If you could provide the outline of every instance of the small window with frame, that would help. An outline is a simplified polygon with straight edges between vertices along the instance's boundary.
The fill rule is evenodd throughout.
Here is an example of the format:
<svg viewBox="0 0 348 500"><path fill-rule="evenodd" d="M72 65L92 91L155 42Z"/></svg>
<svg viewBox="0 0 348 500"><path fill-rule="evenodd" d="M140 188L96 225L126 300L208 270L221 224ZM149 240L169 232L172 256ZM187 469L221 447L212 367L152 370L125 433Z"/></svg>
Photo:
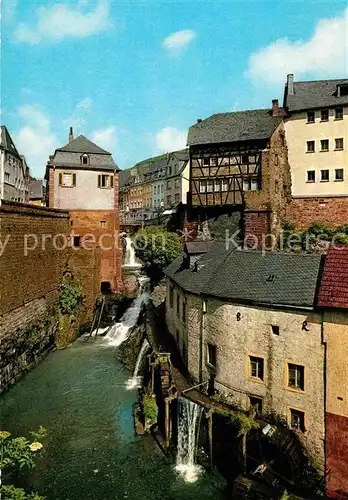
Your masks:
<svg viewBox="0 0 348 500"><path fill-rule="evenodd" d="M202 166L210 166L210 158L208 157L204 157L203 160L202 164L204 165Z"/></svg>
<svg viewBox="0 0 348 500"><path fill-rule="evenodd" d="M343 118L343 107L337 107L339 108L335 108L335 120L342 120Z"/></svg>
<svg viewBox="0 0 348 500"><path fill-rule="evenodd" d="M288 387L294 389L301 391L304 391L305 386L304 377L304 366L290 363L288 363Z"/></svg>
<svg viewBox="0 0 348 500"><path fill-rule="evenodd" d="M323 139L320 141L321 147L321 152L325 152L329 151L329 140L327 139Z"/></svg>
<svg viewBox="0 0 348 500"><path fill-rule="evenodd" d="M321 170L321 182L328 182L329 180L329 170L327 169L323 169L325 170Z"/></svg>
<svg viewBox="0 0 348 500"><path fill-rule="evenodd" d="M297 430L303 432L305 432L305 413L302 411L290 408L290 425L292 429Z"/></svg>
<svg viewBox="0 0 348 500"><path fill-rule="evenodd" d="M322 122L327 121L329 121L329 110L327 109L322 109L321 112L321 120Z"/></svg>
<svg viewBox="0 0 348 500"><path fill-rule="evenodd" d="M89 156L87 154L83 154L81 157L81 164L84 165L88 165L89 163Z"/></svg>
<svg viewBox="0 0 348 500"><path fill-rule="evenodd" d="M309 170L311 171L307 171L307 182L310 183L314 183L315 181L315 170Z"/></svg>
<svg viewBox="0 0 348 500"><path fill-rule="evenodd" d="M207 364L214 368L216 368L217 358L217 349L215 345L210 343L207 343Z"/></svg>
<svg viewBox="0 0 348 500"><path fill-rule="evenodd" d="M251 396L249 396L249 408L255 412L257 414L261 414L262 412L263 406L263 402L262 398Z"/></svg>
<svg viewBox="0 0 348 500"><path fill-rule="evenodd" d="M315 141L313 140L309 141L307 141L307 153L314 153L315 151Z"/></svg>
<svg viewBox="0 0 348 500"><path fill-rule="evenodd" d="M307 123L314 123L315 121L315 111L308 111L307 114Z"/></svg>
<svg viewBox="0 0 348 500"><path fill-rule="evenodd" d="M344 148L344 139L342 138L335 138L335 150L343 150Z"/></svg>
<svg viewBox="0 0 348 500"><path fill-rule="evenodd" d="M342 168L337 168L339 169L335 169L335 181L344 181L344 169Z"/></svg>
<svg viewBox="0 0 348 500"><path fill-rule="evenodd" d="M253 356L249 356L250 371L249 373L250 377L254 379L258 379L260 381L264 381L264 359L259 357Z"/></svg>

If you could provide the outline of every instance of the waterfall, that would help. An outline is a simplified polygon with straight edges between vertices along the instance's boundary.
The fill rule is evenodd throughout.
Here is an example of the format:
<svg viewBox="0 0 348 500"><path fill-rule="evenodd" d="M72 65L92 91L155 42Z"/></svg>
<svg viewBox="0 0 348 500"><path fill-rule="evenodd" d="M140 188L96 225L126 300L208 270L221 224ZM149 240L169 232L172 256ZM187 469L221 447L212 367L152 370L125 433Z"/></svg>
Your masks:
<svg viewBox="0 0 348 500"><path fill-rule="evenodd" d="M126 311L119 322L117 322L110 326L104 338L108 343L109 345L118 346L128 338L134 326L136 326L138 319L144 304L145 304L148 297L147 287L149 279L140 277L139 280L141 287L138 295L131 305Z"/></svg>
<svg viewBox="0 0 348 500"><path fill-rule="evenodd" d="M126 386L127 390L132 390L137 388L142 386L141 385L142 377L138 375L139 369L141 366L142 360L149 346L149 342L145 339L142 346L140 351L139 352L134 370L133 375L126 383Z"/></svg>
<svg viewBox="0 0 348 500"><path fill-rule="evenodd" d="M178 432L177 455L177 461L175 469L180 473L186 482L194 482L197 480L201 467L195 464L195 458L201 417L203 408L195 403L185 398L179 397L178 402L178 412L177 416L178 420Z"/></svg>
<svg viewBox="0 0 348 500"><path fill-rule="evenodd" d="M135 255L135 251L133 246L131 238L128 236L126 236L125 239L126 246L125 251L125 256L124 261L123 268L132 269L137 270L135 269L139 269L142 267L140 263L137 260Z"/></svg>

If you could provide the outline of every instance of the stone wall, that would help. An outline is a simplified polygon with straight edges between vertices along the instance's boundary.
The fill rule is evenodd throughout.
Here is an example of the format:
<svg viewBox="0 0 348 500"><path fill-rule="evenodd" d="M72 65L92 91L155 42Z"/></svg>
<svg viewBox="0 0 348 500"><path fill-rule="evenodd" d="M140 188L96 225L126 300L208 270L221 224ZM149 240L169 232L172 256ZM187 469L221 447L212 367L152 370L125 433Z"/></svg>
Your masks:
<svg viewBox="0 0 348 500"><path fill-rule="evenodd" d="M182 342L182 338L187 341L187 364L190 375L198 382L208 380L211 369L207 364L207 342L217 347L216 388L233 398L234 402L248 410L250 404L249 397L257 397L262 399L263 411L268 412L273 411L290 421L290 408L304 412L305 416L305 432L299 432L299 437L323 469L324 463L324 435L325 431L324 386L324 349L321 336L321 323L319 314L297 311L290 311L233 304L213 299L207 300L204 305L201 297L185 293L175 286L175 293L181 293L181 300L186 300L187 308L187 324L184 325L181 317L176 310L176 302L174 297L174 307L170 307L167 294L166 317L168 328L174 338ZM305 391L296 390L288 387L288 363L304 365ZM264 380L255 380L250 375L249 355L264 359ZM279 335L273 333L272 325L279 326ZM303 321L307 321L308 332L302 329ZM202 314L205 306L207 312ZM170 283L168 282L168 295Z"/></svg>
<svg viewBox="0 0 348 500"><path fill-rule="evenodd" d="M295 197L289 205L287 209L286 219L294 224L296 228L305 229L315 222L319 222L332 227L337 227L348 223L348 196L332 197L326 196L328 197Z"/></svg>
<svg viewBox="0 0 348 500"><path fill-rule="evenodd" d="M30 368L39 362L53 346L59 322L53 312L53 306L58 294L64 271L69 270L82 284L86 298L86 314L84 320L91 314L95 297L99 290L99 269L100 265L99 250L70 249L70 235L69 216L67 212L11 202L2 202L0 208L0 232L1 236L0 263L0 392L6 389Z"/></svg>

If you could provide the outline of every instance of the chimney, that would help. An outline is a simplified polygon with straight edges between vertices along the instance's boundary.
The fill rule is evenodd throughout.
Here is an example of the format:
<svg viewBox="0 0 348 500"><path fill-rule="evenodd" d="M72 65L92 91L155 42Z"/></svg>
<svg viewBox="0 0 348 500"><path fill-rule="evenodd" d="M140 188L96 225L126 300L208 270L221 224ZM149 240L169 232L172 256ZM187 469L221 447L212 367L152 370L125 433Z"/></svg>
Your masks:
<svg viewBox="0 0 348 500"><path fill-rule="evenodd" d="M74 140L73 129L73 127L70 127L69 134L69 143Z"/></svg>
<svg viewBox="0 0 348 500"><path fill-rule="evenodd" d="M201 123L202 121L203 120L199 118L198 120L197 118L197 123Z"/></svg>
<svg viewBox="0 0 348 500"><path fill-rule="evenodd" d="M292 74L288 74L287 77L287 91L288 95L294 95L294 75Z"/></svg>
<svg viewBox="0 0 348 500"><path fill-rule="evenodd" d="M279 103L278 99L273 99L272 102L272 116L279 116Z"/></svg>

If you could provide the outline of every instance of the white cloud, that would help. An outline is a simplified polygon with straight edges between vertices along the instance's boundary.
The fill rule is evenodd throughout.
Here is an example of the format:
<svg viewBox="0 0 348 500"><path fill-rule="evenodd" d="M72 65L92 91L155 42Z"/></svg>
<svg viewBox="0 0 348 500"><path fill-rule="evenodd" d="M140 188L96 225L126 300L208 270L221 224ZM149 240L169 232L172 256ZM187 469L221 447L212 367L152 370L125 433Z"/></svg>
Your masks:
<svg viewBox="0 0 348 500"><path fill-rule="evenodd" d="M93 102L91 98L87 97L78 103L76 107L78 109L89 109L92 105Z"/></svg>
<svg viewBox="0 0 348 500"><path fill-rule="evenodd" d="M20 154L24 154L34 176L43 177L45 170L47 160L49 155L53 153L55 149L58 145L57 140L51 129L51 124L49 119L40 106L28 104L19 107L17 110L18 117L23 121L23 125L18 132L14 134L14 141Z"/></svg>
<svg viewBox="0 0 348 500"><path fill-rule="evenodd" d="M348 70L348 7L341 15L335 18L323 19L318 22L312 38L306 41L299 40L292 42L285 38L278 40L266 47L251 55L249 61L248 74L256 84L271 83L283 83L287 73L294 73L297 78L307 73L316 78L329 78L345 76Z"/></svg>
<svg viewBox="0 0 348 500"><path fill-rule="evenodd" d="M91 140L104 149L111 153L113 153L115 149L117 140L116 132L116 128L114 126L110 126L103 129L95 130L97 131L92 132L91 136Z"/></svg>
<svg viewBox="0 0 348 500"><path fill-rule="evenodd" d="M194 39L196 35L195 31L191 30L181 30L183 31L178 31L170 35L163 40L162 45L165 49L172 51L181 51L187 47Z"/></svg>
<svg viewBox="0 0 348 500"><path fill-rule="evenodd" d="M75 5L61 3L57 3L53 5L40 7L36 10L37 18L37 22L35 27L31 27L23 23L19 24L14 35L16 42L24 42L33 45L43 42L58 42L66 38L83 38L103 32L111 25L110 16L110 5L108 0L98 0L94 10L86 10L89 4L85 2L79 2Z"/></svg>
<svg viewBox="0 0 348 500"><path fill-rule="evenodd" d="M170 152L182 149L186 147L187 137L187 132L178 130L176 127L165 127L156 134L156 148L158 152L163 153Z"/></svg>
<svg viewBox="0 0 348 500"><path fill-rule="evenodd" d="M18 4L18 0L0 0L0 10L2 10L1 15L2 13L4 21L9 22L13 20L16 13Z"/></svg>

